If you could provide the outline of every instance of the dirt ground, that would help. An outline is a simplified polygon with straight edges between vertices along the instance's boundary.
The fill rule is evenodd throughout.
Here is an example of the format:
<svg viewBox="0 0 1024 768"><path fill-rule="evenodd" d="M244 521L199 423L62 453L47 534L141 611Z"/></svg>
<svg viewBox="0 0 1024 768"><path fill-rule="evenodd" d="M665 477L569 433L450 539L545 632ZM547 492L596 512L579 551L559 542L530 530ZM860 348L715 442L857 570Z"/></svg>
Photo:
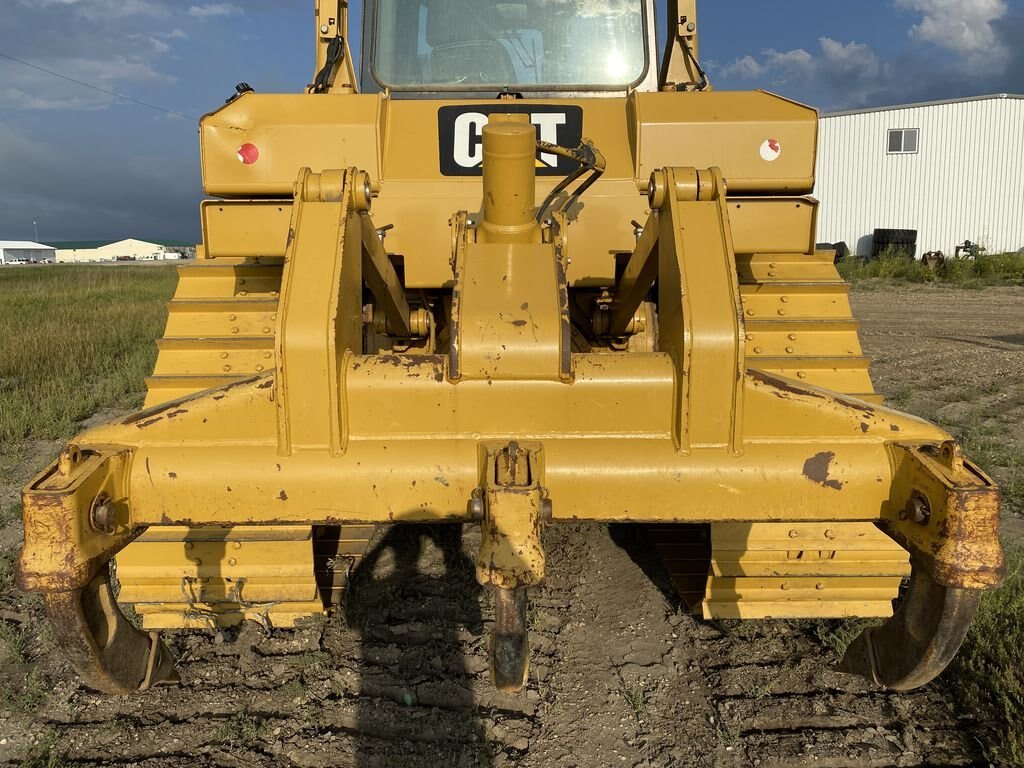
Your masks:
<svg viewBox="0 0 1024 768"><path fill-rule="evenodd" d="M267 632L254 624L219 636L200 632L171 634L170 642L181 660L183 684L121 699L96 695L83 688L65 666L39 617L38 603L12 593L0 595L0 620L26 637L24 660L0 665L0 682L23 698L0 710L0 765L226 766L484 767L519 766L525 768L731 766L981 766L990 725L960 709L942 680L911 694L877 693L856 679L831 671L838 658L829 638L839 624L803 622L703 622L682 611L664 583L645 533L633 526L565 525L545 531L549 580L533 594L529 615L534 658L528 689L520 695L499 695L487 680L486 643L490 609L473 579L470 556L480 537L474 527L406 527L380 531L367 565L355 578L344 615L297 630ZM857 292L854 301L878 386L903 406L955 429L992 430L1021 446L1024 436L1024 289L951 290L922 287ZM9 522L0 532L0 549L10 552L20 535L18 522Z"/></svg>

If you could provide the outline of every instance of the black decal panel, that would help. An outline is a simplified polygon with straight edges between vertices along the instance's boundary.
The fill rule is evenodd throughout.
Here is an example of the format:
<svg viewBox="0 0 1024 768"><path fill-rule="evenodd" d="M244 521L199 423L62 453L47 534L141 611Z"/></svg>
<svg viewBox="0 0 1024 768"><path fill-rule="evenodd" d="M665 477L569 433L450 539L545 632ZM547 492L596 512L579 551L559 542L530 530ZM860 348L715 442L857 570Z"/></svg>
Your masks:
<svg viewBox="0 0 1024 768"><path fill-rule="evenodd" d="M550 143L572 148L579 146L583 131L583 110L577 106L533 105L502 102L477 105L444 106L439 109L440 172L446 176L479 176L482 172L482 145L481 132L490 114L528 113L540 139ZM575 161L547 153L539 156L537 163L537 175L565 176L579 166Z"/></svg>

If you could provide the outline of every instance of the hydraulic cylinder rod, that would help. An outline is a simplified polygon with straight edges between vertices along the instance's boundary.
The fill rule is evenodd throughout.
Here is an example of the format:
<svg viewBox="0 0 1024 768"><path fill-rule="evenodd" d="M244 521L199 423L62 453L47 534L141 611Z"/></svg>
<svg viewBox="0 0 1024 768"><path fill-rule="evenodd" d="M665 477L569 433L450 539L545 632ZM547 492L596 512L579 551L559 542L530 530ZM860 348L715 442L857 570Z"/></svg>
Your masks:
<svg viewBox="0 0 1024 768"><path fill-rule="evenodd" d="M478 237L481 241L495 243L540 243L540 229L533 217L536 205L535 184L536 131L526 114L492 115L482 132L483 144L483 216Z"/></svg>

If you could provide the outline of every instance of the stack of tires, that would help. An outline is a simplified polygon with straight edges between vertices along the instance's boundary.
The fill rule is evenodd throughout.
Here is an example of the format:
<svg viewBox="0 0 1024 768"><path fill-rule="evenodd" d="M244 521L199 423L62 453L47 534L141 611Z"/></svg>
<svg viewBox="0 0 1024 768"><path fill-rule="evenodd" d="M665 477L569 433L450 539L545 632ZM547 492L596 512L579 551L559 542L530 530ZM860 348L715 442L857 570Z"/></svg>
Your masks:
<svg viewBox="0 0 1024 768"><path fill-rule="evenodd" d="M917 231L904 229L875 229L873 234L871 255L871 259L876 259L886 253L905 257L910 260L916 259L916 247Z"/></svg>
<svg viewBox="0 0 1024 768"><path fill-rule="evenodd" d="M823 251L831 250L835 252L834 262L838 263L850 255L850 251L848 245L843 241L835 243L822 242L816 244L816 250Z"/></svg>

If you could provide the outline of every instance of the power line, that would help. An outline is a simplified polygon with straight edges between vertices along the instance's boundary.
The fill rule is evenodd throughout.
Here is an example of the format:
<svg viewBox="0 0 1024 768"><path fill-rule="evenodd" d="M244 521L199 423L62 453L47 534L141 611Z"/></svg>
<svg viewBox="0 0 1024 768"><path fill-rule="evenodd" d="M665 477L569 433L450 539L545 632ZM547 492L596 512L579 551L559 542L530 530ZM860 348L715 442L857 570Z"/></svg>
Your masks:
<svg viewBox="0 0 1024 768"><path fill-rule="evenodd" d="M30 68L70 82L78 85L128 102L164 113L197 122L198 118L165 108L128 96L82 81L34 64L4 53L0 52L0 57L4 58Z"/></svg>

